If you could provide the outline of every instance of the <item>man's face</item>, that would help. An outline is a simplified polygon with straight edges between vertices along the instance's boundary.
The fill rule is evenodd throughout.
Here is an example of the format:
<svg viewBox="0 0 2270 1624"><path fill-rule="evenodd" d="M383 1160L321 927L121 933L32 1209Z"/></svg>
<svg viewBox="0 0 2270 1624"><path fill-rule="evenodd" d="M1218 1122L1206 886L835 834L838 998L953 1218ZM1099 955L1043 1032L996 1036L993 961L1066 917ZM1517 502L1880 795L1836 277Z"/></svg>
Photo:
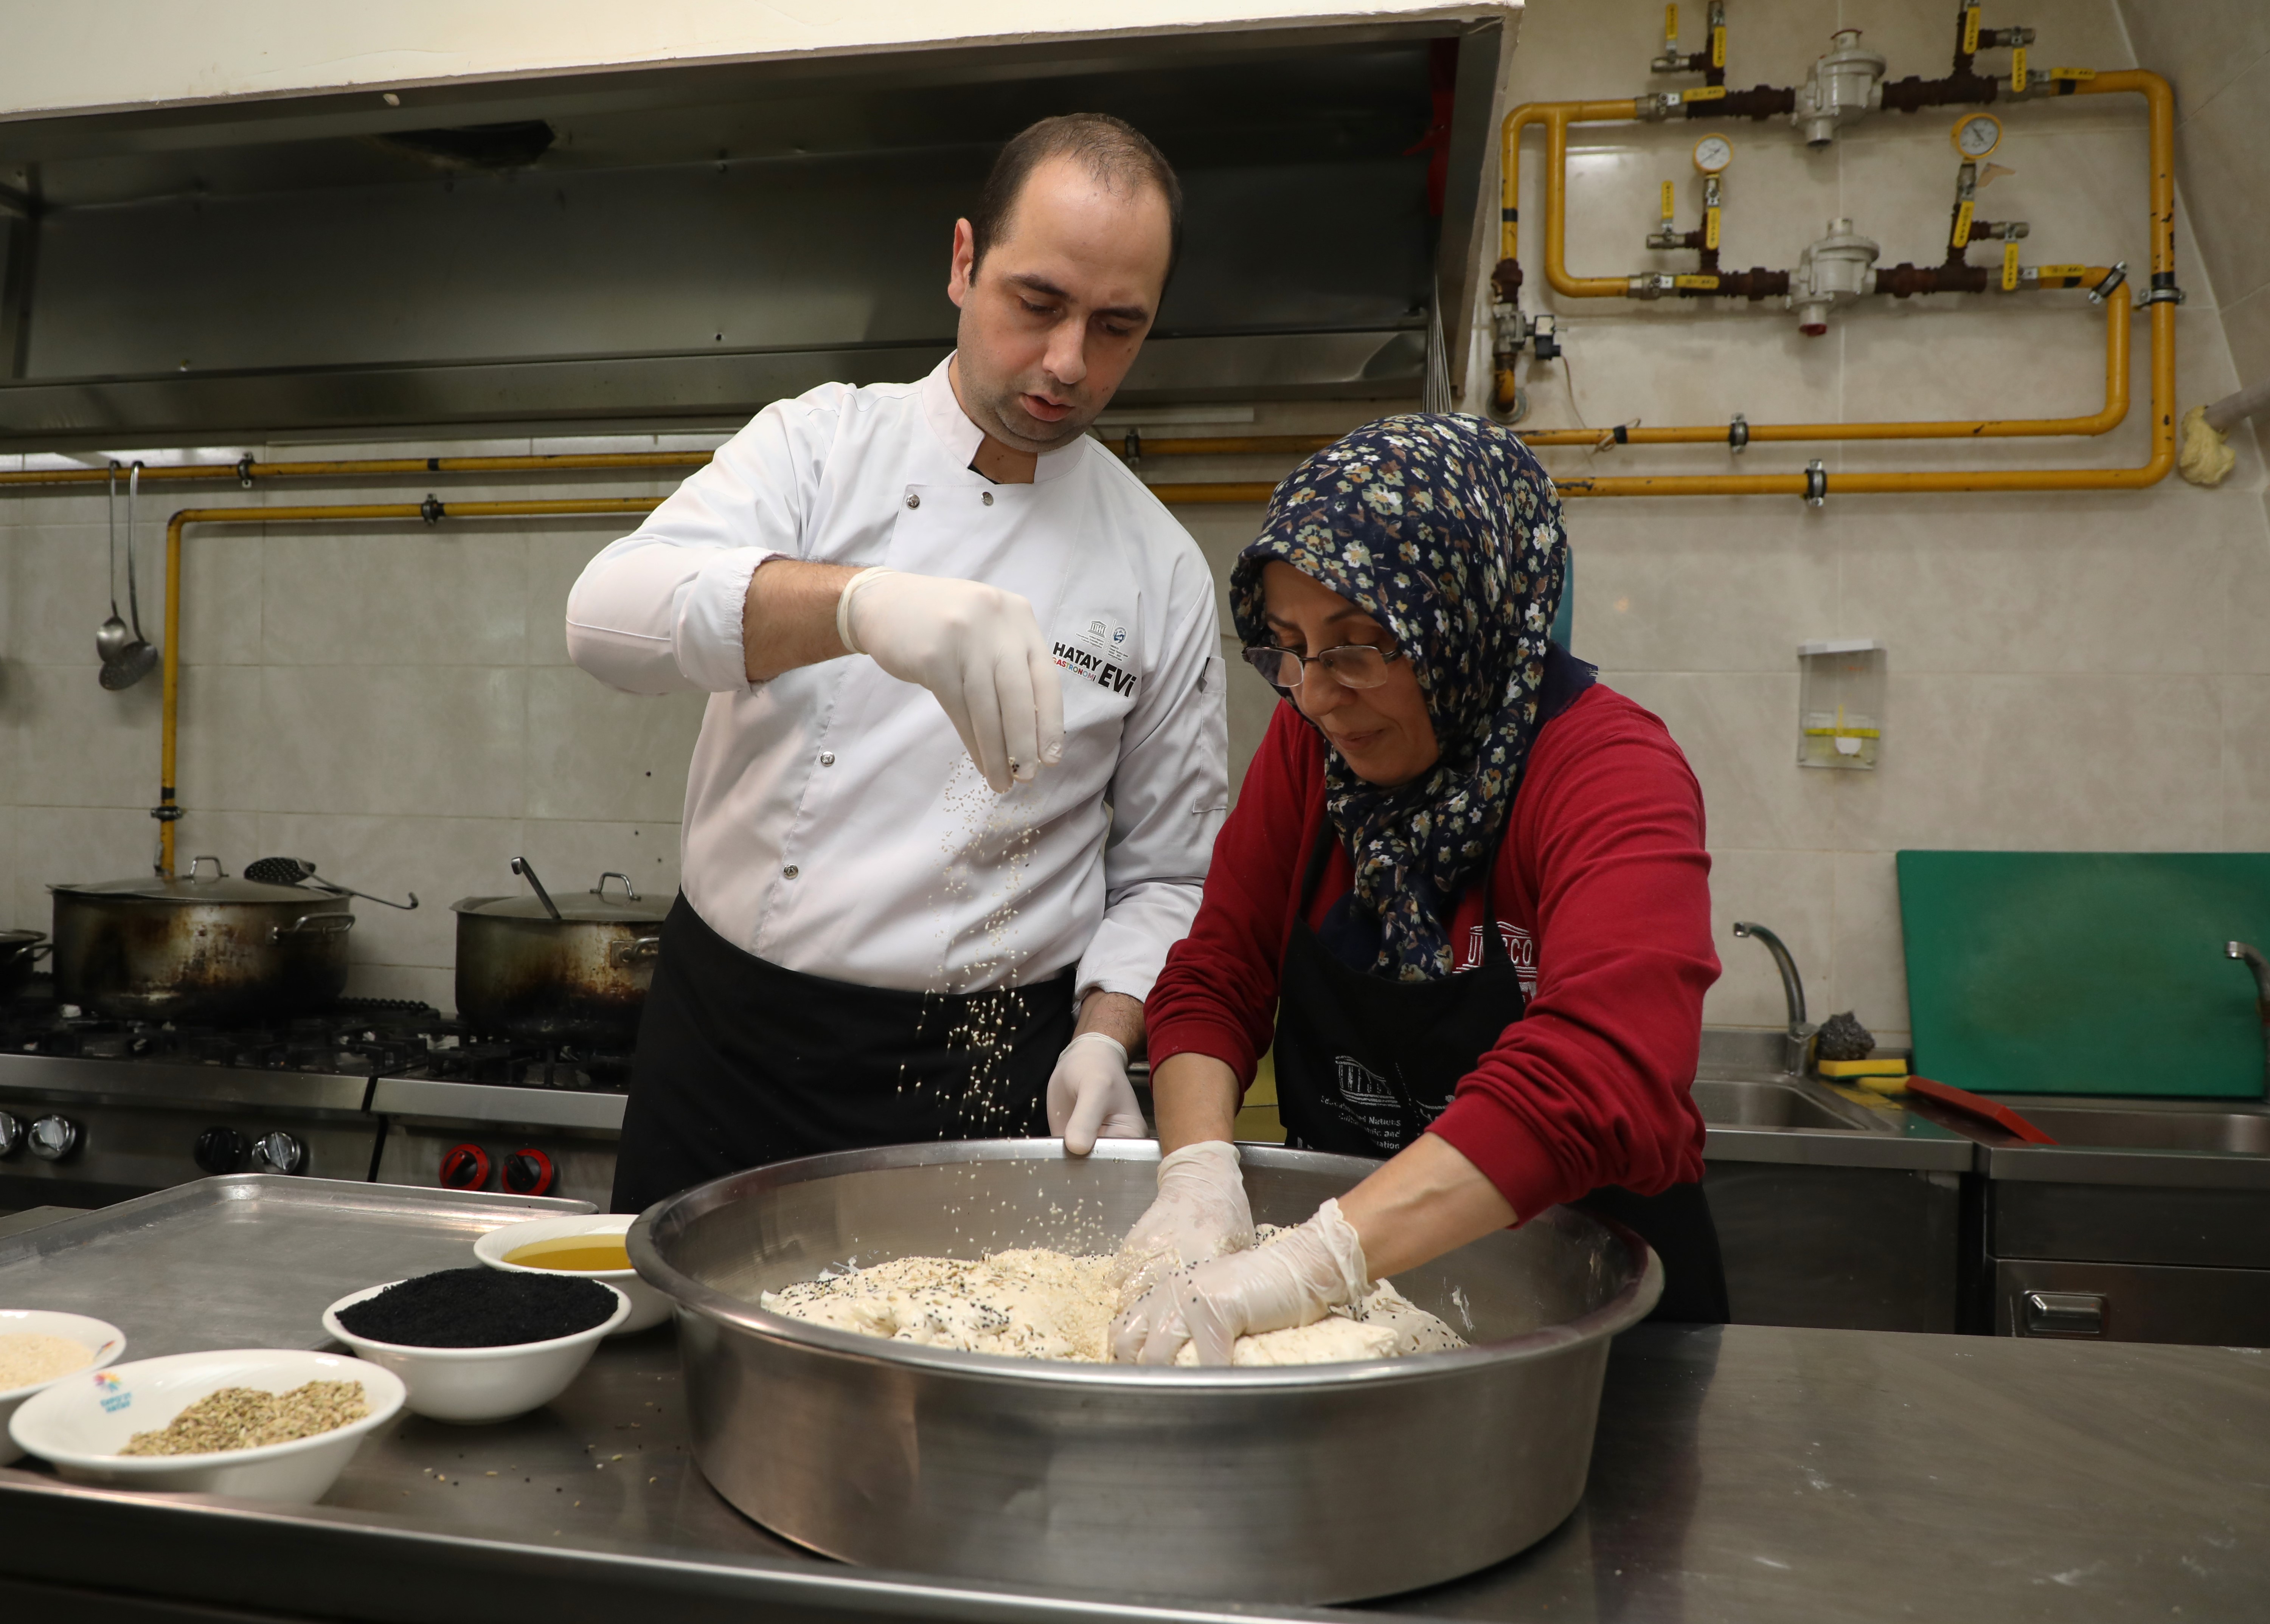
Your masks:
<svg viewBox="0 0 2270 1624"><path fill-rule="evenodd" d="M1153 323L1168 269L1171 225L1167 201L1154 186L1114 192L1095 181L1076 162L1057 159L1036 167L983 262L975 265L969 221L956 222L949 293L961 310L954 382L964 411L992 437L1019 450L1039 454L1067 444L1087 430L1112 398Z"/></svg>

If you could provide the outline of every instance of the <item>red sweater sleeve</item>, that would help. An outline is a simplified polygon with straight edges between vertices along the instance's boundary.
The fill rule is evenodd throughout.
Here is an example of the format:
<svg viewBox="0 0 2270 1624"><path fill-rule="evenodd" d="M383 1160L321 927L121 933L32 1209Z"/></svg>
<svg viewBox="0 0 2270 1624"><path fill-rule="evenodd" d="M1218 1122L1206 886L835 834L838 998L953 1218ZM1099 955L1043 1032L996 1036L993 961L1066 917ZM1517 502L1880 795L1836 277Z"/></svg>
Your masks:
<svg viewBox="0 0 2270 1624"><path fill-rule="evenodd" d="M1707 857L1700 789L1661 722L1623 696L1596 686L1539 732L1499 856L1493 884L1501 916L1533 934L1539 979L1525 1011L1460 1083L1451 1104L1430 1128L1475 1163L1524 1218L1610 1183L1648 1194L1701 1176L1703 1127L1688 1091L1699 1050L1702 996L1719 973L1710 935ZM1245 1086L1272 1040L1280 973L1302 869L1323 819L1323 742L1289 705L1280 704L1217 842L1200 909L1189 935L1172 949L1146 1006L1147 1046L1154 1065L1181 1051L1202 1052L1229 1064ZM1351 879L1346 854L1336 849L1311 911L1318 919ZM1459 912L1480 919L1478 898L1470 893Z"/></svg>
<svg viewBox="0 0 2270 1624"><path fill-rule="evenodd" d="M1323 811L1322 742L1291 704L1280 701L1242 783L1236 802L1217 837L1198 912L1188 935L1172 948L1146 1005L1146 1049L1154 1067L1172 1055L1191 1050L1218 1058L1235 1071L1242 1088L1250 1086L1258 1059L1272 1045L1283 960L1303 862L1313 847Z"/></svg>
<svg viewBox="0 0 2270 1624"><path fill-rule="evenodd" d="M1701 790L1660 720L1622 696L1597 686L1539 735L1500 854L1499 885L1533 905L1539 980L1524 1014L1460 1083L1450 1106L1431 1128L1488 1175L1523 1218L1611 1183L1648 1195L1702 1176L1704 1127L1689 1089L1699 1055L1702 997L1720 971L1710 936L1709 868Z"/></svg>

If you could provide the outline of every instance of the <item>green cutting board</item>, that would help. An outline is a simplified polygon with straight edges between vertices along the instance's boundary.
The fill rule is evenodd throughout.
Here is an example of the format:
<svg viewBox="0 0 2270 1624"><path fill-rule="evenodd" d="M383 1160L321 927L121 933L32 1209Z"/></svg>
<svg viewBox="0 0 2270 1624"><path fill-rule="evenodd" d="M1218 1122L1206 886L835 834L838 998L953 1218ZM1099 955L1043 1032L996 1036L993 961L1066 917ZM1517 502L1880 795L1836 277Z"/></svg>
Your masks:
<svg viewBox="0 0 2270 1624"><path fill-rule="evenodd" d="M2225 956L2224 943L2242 939L2270 951L2270 854L2160 854L1902 850L1896 859L1917 1072L1975 1092L2250 1098L2264 1094L2264 1039L2247 967Z"/></svg>

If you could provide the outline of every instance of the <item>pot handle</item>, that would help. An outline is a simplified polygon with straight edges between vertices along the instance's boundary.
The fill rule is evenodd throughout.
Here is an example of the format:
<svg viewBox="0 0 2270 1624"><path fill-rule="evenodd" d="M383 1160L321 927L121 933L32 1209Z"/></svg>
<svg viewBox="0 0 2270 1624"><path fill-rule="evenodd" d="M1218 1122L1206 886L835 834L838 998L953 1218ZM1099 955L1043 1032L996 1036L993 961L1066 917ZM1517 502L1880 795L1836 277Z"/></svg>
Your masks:
<svg viewBox="0 0 2270 1624"><path fill-rule="evenodd" d="M620 881L627 900L634 902L642 900L627 874L618 871L609 871L602 873L597 883L592 889L592 894L604 899L605 884L610 879Z"/></svg>
<svg viewBox="0 0 2270 1624"><path fill-rule="evenodd" d="M189 872L185 879L193 882L197 879L199 865L211 863L213 870L212 879L226 879L226 873L217 856L199 855L192 857Z"/></svg>
<svg viewBox="0 0 2270 1624"><path fill-rule="evenodd" d="M644 936L627 940L617 940L610 945L609 957L612 965L622 968L651 961L658 957L662 944L659 936Z"/></svg>
<svg viewBox="0 0 2270 1624"><path fill-rule="evenodd" d="M272 926L270 933L271 942L281 941L288 937L343 934L353 929L355 920L352 914L335 911L303 915L288 925Z"/></svg>

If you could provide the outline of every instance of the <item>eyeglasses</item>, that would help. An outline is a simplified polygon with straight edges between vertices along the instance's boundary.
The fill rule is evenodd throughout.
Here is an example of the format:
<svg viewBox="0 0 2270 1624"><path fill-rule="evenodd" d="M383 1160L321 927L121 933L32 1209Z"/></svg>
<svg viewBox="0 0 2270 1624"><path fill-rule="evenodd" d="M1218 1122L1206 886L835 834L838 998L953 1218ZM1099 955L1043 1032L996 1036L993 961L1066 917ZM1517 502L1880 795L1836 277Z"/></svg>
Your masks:
<svg viewBox="0 0 2270 1624"><path fill-rule="evenodd" d="M1352 689L1376 689L1388 681L1387 663L1402 656L1400 649L1382 649L1370 645L1351 644L1327 649L1316 656L1304 656L1294 650L1274 647L1257 647L1243 649L1244 658L1272 687L1287 695L1302 686L1305 664L1320 664L1341 685Z"/></svg>

